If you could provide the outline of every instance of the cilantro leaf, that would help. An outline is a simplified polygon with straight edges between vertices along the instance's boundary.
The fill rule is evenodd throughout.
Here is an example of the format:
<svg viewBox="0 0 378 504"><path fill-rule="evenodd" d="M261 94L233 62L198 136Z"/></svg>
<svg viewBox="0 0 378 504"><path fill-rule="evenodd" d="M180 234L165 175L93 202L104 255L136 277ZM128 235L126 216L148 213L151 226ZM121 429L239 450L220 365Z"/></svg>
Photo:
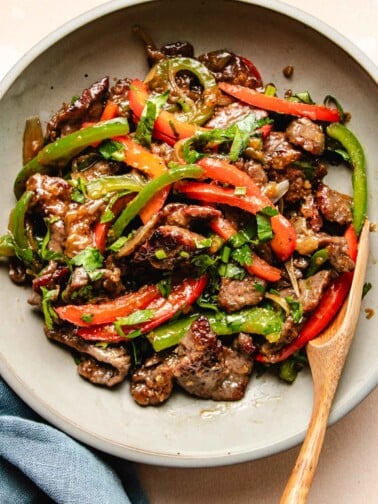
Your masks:
<svg viewBox="0 0 378 504"><path fill-rule="evenodd" d="M122 143L114 140L107 140L102 142L98 149L100 153L106 160L111 159L122 162L125 158L124 153L124 148Z"/></svg>
<svg viewBox="0 0 378 504"><path fill-rule="evenodd" d="M167 101L169 96L169 92L168 90L163 93L158 95L154 95L149 98L146 103L144 107L140 118L138 124L135 134L134 139L141 144L147 147L151 145L152 136L152 132L154 127L155 122L160 112Z"/></svg>
<svg viewBox="0 0 378 504"><path fill-rule="evenodd" d="M91 272L97 269L102 267L104 258L97 248L93 247L86 247L83 251L79 252L76 256L71 259L70 264L77 266L83 266L87 272Z"/></svg>

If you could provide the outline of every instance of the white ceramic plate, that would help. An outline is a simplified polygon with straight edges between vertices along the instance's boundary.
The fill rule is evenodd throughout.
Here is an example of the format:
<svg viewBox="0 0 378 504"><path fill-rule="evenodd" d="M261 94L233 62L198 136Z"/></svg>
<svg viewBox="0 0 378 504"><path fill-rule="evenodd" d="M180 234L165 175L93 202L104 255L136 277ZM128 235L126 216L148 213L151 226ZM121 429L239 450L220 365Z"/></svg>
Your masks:
<svg viewBox="0 0 378 504"><path fill-rule="evenodd" d="M376 136L378 109L377 69L353 45L328 27L299 11L274 1L237 2L221 0L164 0L151 2L112 1L79 17L45 39L24 57L2 82L0 92L0 152L2 179L0 205L0 231L6 229L9 210L14 204L12 188L14 178L21 165L21 144L25 117L38 113L44 121L65 101L105 74L112 77L135 76L143 78L147 70L142 44L132 33L132 25L141 24L160 46L167 42L186 39L194 43L196 54L224 47L251 58L260 70L265 82L274 81L281 92L290 87L298 91L308 89L316 100L321 101L326 94L334 94L353 116L350 126L363 142L369 166L369 214L372 221L377 221L377 200ZM70 353L47 340L43 333L41 321L26 302L29 291L13 285L8 279L6 267L1 267L0 306L2 325L0 340L0 370L7 382L26 402L48 420L74 437L106 452L137 461L175 466L211 466L245 461L269 455L290 447L303 439L312 406L312 390L310 372L302 372L294 385L288 386L268 376L252 380L245 398L236 403L201 401L177 394L160 408L141 408L131 400L127 382L113 391L92 386L78 376ZM372 233L370 259L367 278L374 286L364 301L359 324L331 415L331 421L336 421L359 403L377 384L378 340L375 333L375 317L369 320L365 317L364 308L377 309L376 233ZM331 184L341 189L350 188L350 173L339 171ZM282 76L282 69L289 64L294 66L294 77L290 82Z"/></svg>

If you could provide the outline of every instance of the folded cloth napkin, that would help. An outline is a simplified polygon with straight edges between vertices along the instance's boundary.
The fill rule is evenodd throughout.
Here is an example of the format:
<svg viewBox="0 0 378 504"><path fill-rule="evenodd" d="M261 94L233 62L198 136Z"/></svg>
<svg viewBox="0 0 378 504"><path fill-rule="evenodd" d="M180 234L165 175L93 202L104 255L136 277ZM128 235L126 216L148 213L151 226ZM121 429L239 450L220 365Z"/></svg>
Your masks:
<svg viewBox="0 0 378 504"><path fill-rule="evenodd" d="M47 423L26 405L0 378L0 504L43 503L82 504L144 504L148 502L139 484L133 464L88 448Z"/></svg>

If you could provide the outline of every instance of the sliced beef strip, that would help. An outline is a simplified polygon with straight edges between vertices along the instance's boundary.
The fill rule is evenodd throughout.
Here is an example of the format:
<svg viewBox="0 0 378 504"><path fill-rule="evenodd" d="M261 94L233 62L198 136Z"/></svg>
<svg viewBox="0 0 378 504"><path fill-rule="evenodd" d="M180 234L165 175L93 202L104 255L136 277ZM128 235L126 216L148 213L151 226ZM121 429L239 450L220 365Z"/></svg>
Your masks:
<svg viewBox="0 0 378 504"><path fill-rule="evenodd" d="M64 219L69 207L72 188L67 181L59 177L52 177L45 175L35 174L28 178L26 185L26 189L35 192L31 204L39 208L42 212L43 216L52 221L50 227L51 237L50 235L49 249L58 252L63 252L66 237L66 233Z"/></svg>
<svg viewBox="0 0 378 504"><path fill-rule="evenodd" d="M337 272L353 271L354 267L354 261L349 257L347 241L343 236L333 236L323 232L316 232L308 226L306 219L301 216L293 216L290 221L295 230L297 239L296 242L296 251L302 255L309 256L312 254L319 248L325 247L329 253L329 262Z"/></svg>
<svg viewBox="0 0 378 504"><path fill-rule="evenodd" d="M244 395L252 371L253 363L252 356L255 352L255 348L252 337L248 334L240 333L232 343L231 348L223 346L223 354L225 371L225 377L217 389L212 393L212 400L219 400L232 401L241 399Z"/></svg>
<svg viewBox="0 0 378 504"><path fill-rule="evenodd" d="M93 225L99 218L104 209L105 205L102 199L94 200L88 200L82 204L71 201L72 188L68 182L59 177L51 177L47 175L35 174L28 179L26 186L27 190L33 191L34 195L32 201L32 206L38 207L44 216L51 220L50 229L51 235L49 245L49 249L59 252L64 252L68 257L72 257L88 246L93 245L93 235L92 231Z"/></svg>
<svg viewBox="0 0 378 504"><path fill-rule="evenodd" d="M335 222L341 225L346 225L352 223L352 214L351 210L352 204L352 198L348 196L330 188L326 184L321 184L315 194L315 199L324 218L330 222Z"/></svg>
<svg viewBox="0 0 378 504"><path fill-rule="evenodd" d="M219 307L227 311L228 313L236 311L246 306L250 306L257 305L263 299L266 286L266 282L260 278L248 274L243 280L236 280L223 277L221 281L221 285L218 296L218 303Z"/></svg>
<svg viewBox="0 0 378 504"><path fill-rule="evenodd" d="M240 335L235 341L232 348L224 347L211 329L206 317L202 316L193 322L189 330L182 339L176 350L178 360L174 367L174 375L179 385L191 394L204 399L225 400L233 401L241 399L244 395L252 369L253 355L255 348L251 337L247 335Z"/></svg>
<svg viewBox="0 0 378 504"><path fill-rule="evenodd" d="M304 116L303 118L294 119L286 129L286 134L289 142L300 147L316 156L324 153L325 136L320 126Z"/></svg>
<svg viewBox="0 0 378 504"><path fill-rule="evenodd" d="M304 196L304 198L299 210L300 210L300 214L304 216L309 223L311 228L316 232L320 231L323 225L323 219L320 214L319 209L315 201L315 199L312 193Z"/></svg>
<svg viewBox="0 0 378 504"><path fill-rule="evenodd" d="M99 221L101 215L105 207L105 204L101 198L97 200L86 200L84 204L79 204L72 202L69 205L64 220L66 234L65 253L69 258L73 257L87 247L93 246L93 226L95 222Z"/></svg>
<svg viewBox="0 0 378 504"><path fill-rule="evenodd" d="M289 183L289 188L283 197L284 201L291 205L299 203L311 194L312 186L310 182L306 178L303 170L294 166L288 166L280 170L269 170L269 178L273 181L280 182L286 179Z"/></svg>
<svg viewBox="0 0 378 504"><path fill-rule="evenodd" d="M329 261L332 266L337 272L341 273L355 270L354 269L355 265L354 261L350 257L348 251L348 245L346 239L343 237L334 237L326 247L329 254Z"/></svg>
<svg viewBox="0 0 378 504"><path fill-rule="evenodd" d="M146 359L142 366L138 367L133 373L131 377L131 384L130 388L132 396L137 403L142 406L157 405L161 404L169 398L172 392L174 384L173 371L175 356L171 355L167 357L160 354L155 354L151 357Z"/></svg>
<svg viewBox="0 0 378 504"><path fill-rule="evenodd" d="M109 81L109 77L105 77L96 82L82 92L81 96L71 104L64 103L62 107L50 120L47 126L46 135L48 142L52 142L59 138L79 129L84 121L97 121L100 117L106 100L108 95Z"/></svg>
<svg viewBox="0 0 378 504"><path fill-rule="evenodd" d="M220 211L214 208L207 206L193 205L178 203L170 203L161 212L161 222L167 225L178 226L184 228L188 228L193 221L198 220L211 220L221 216L222 215Z"/></svg>
<svg viewBox="0 0 378 504"><path fill-rule="evenodd" d="M122 346L112 346L110 345L105 348L97 346L96 343L90 343L75 334L74 330L61 329L57 330L44 329L47 337L79 352L82 356L82 360L78 366L78 370L79 374L91 382L95 384L111 387L123 381L128 374L131 364L131 357L128 351Z"/></svg>
<svg viewBox="0 0 378 504"><path fill-rule="evenodd" d="M259 350L262 354L268 358L272 356L272 362L274 356L279 350L293 341L298 337L299 329L298 324L295 323L291 315L289 315L285 320L280 336L279 340L275 343L265 342L261 345Z"/></svg>
<svg viewBox="0 0 378 504"><path fill-rule="evenodd" d="M194 50L193 45L186 41L178 41L166 44L159 49L149 40L146 45L146 49L148 60L151 66L156 63L167 57L187 57L194 58ZM146 38L144 34L142 38Z"/></svg>
<svg viewBox="0 0 378 504"><path fill-rule="evenodd" d="M262 166L259 162L252 159L244 160L241 158L235 162L235 166L236 166L243 171L246 172L261 189L265 189L265 187L268 182L268 177L266 172Z"/></svg>
<svg viewBox="0 0 378 504"><path fill-rule="evenodd" d="M136 252L133 258L133 263L143 263L147 262L156 269L167 270L173 270L177 265L188 261L187 254L191 255L200 253L203 249L199 248L199 244L204 240L204 236L181 227L177 226L164 225L158 227L154 232L149 240L142 245ZM166 256L160 259L157 255L157 251L162 251Z"/></svg>
<svg viewBox="0 0 378 504"><path fill-rule="evenodd" d="M301 156L301 152L294 148L287 140L285 133L281 132L271 132L264 142L264 146L263 150L264 156L264 160L263 164L274 169L281 170L288 165L298 160Z"/></svg>
<svg viewBox="0 0 378 504"><path fill-rule="evenodd" d="M259 109L254 109L247 105L243 104L239 102L234 102L226 106L222 107L215 111L212 117L206 124L207 127L212 128L220 128L225 129L244 117L249 114L253 114L256 118L256 120L261 119L267 117L267 112Z"/></svg>
<svg viewBox="0 0 378 504"><path fill-rule="evenodd" d="M231 52L226 49L221 49L214 51L208 52L198 57L198 58L214 75L217 81L223 81L248 87L255 88L261 86L261 81L251 70L242 58Z"/></svg>
<svg viewBox="0 0 378 504"><path fill-rule="evenodd" d="M313 311L319 303L322 296L330 281L331 277L331 270L321 270L315 274L305 279L300 279L298 283L300 294L299 300L301 303L304 313Z"/></svg>
<svg viewBox="0 0 378 504"><path fill-rule="evenodd" d="M188 228L193 221L202 220L210 220L222 215L220 211L211 207L195 205L189 205L181 203L170 203L163 208L160 212L152 217L147 224L138 228L130 240L127 241L117 254L118 258L130 255L136 251L139 247L150 239L158 225L162 225L177 226L183 228Z"/></svg>
<svg viewBox="0 0 378 504"><path fill-rule="evenodd" d="M118 79L115 84L111 88L109 92L109 100L119 105L121 105L126 102L128 102L128 94L130 86L131 80L127 78Z"/></svg>

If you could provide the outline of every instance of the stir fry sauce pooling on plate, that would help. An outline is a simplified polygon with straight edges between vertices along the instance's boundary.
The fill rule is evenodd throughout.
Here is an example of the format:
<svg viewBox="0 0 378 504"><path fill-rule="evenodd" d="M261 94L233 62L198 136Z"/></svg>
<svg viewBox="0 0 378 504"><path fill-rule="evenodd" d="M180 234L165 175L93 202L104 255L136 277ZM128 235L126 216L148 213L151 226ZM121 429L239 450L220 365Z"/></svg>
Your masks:
<svg viewBox="0 0 378 504"><path fill-rule="evenodd" d="M190 43L178 41L158 49L147 43L148 60L151 68L143 81L130 75L112 84L105 76L66 103L51 118L43 134L38 117L27 119L23 147L24 164L14 183L17 203L11 213L8 233L0 238L0 255L9 258L10 276L14 282L32 284L30 303L42 311L46 336L73 350L79 374L94 384L111 387L128 378L133 399L140 405L159 405L167 400L176 386L197 397L231 401L242 399L254 368L259 372L269 368L290 383L306 362L305 345L331 321L348 293L353 275L359 234L366 212L366 166L361 145L345 124L347 116L336 99L328 95L324 104L315 103L309 93L298 90L283 98L273 84L265 84L256 66L243 56L221 49L196 57ZM324 182L329 166L342 160L353 168L353 196L342 194Z"/></svg>

